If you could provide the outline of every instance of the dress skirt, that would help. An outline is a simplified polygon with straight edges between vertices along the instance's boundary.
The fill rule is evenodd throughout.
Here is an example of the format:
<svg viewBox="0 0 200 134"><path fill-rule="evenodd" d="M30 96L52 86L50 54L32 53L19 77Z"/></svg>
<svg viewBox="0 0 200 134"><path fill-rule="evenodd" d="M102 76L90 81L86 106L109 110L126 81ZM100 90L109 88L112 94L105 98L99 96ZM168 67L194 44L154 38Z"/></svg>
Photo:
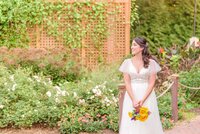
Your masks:
<svg viewBox="0 0 200 134"><path fill-rule="evenodd" d="M153 90L147 99L144 103L143 106L147 107L151 113L148 118L145 122L142 122L138 120L137 121L133 120L132 121L128 115L128 112L132 111L134 109L133 106L132 102L127 92L125 92L124 100L123 102L122 115L121 122L119 130L119 134L164 134L162 127L161 120L160 122L160 117L157 103L156 96L154 91ZM142 82L135 80L137 81L131 81L131 85L134 96L138 101L142 99L144 96L148 87L148 82L140 81Z"/></svg>

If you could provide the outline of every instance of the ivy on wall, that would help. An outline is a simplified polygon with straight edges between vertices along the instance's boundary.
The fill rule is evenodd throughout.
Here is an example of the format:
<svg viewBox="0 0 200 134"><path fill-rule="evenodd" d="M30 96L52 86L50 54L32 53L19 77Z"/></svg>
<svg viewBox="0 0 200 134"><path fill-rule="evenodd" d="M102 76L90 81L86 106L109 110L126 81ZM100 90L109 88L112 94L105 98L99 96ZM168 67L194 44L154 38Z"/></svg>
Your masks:
<svg viewBox="0 0 200 134"><path fill-rule="evenodd" d="M139 20L138 9L139 8L137 4L136 5L136 0L131 0L131 17L130 15L131 19L130 22L131 20L131 31L132 33L134 29L137 25Z"/></svg>
<svg viewBox="0 0 200 134"><path fill-rule="evenodd" d="M92 2L88 1L82 2L64 3L60 1L54 2L47 2L43 0L10 0L6 1L0 1L0 46L15 47L22 47L27 46L29 40L28 36L27 29L35 25L42 26L42 24L44 28L48 34L54 37L58 40L63 40L65 45L73 48L81 46L81 42L83 37L90 35L92 40L96 47L100 47L102 44L102 40L108 36L106 17L111 13L106 10L110 3L104 2Z"/></svg>

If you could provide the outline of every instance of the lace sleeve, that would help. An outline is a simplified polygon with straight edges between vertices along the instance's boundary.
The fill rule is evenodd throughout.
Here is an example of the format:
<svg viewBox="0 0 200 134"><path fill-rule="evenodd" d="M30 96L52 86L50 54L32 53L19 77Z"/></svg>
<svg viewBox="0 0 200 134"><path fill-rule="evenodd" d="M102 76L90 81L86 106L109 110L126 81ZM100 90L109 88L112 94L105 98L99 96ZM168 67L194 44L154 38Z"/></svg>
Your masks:
<svg viewBox="0 0 200 134"><path fill-rule="evenodd" d="M159 64L154 60L150 60L150 65L149 63L150 69L150 73L152 74L159 73L157 72L161 71L161 68Z"/></svg>
<svg viewBox="0 0 200 134"><path fill-rule="evenodd" d="M119 71L124 73L128 73L129 72L128 69L128 61L129 60L125 59L119 68Z"/></svg>

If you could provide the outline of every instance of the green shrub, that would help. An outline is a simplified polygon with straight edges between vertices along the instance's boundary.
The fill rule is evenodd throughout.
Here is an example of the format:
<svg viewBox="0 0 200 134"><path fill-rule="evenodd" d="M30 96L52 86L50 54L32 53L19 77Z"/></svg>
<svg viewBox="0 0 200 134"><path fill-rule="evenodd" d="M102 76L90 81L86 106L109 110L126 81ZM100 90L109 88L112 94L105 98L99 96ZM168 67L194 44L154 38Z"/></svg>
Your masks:
<svg viewBox="0 0 200 134"><path fill-rule="evenodd" d="M38 123L50 126L59 126L62 133L77 133L83 131L91 132L92 131L96 131L96 132L105 128L109 128L118 131L118 116L116 115L118 110L118 91L117 87L118 79L113 79L105 78L106 74L99 76L92 74L90 74L94 76L83 79L77 83L71 82L58 83L58 85L53 85L51 79L45 77L41 74L39 74L32 76L32 68L23 69L19 68L11 71L6 67L0 64L0 88L1 86L0 95L0 127L6 127L10 126L15 127L29 127L33 125ZM113 71L107 72L111 76L118 75Z"/></svg>
<svg viewBox="0 0 200 134"><path fill-rule="evenodd" d="M58 126L61 133L77 133L85 131L86 132L97 132L103 129L110 129L117 132L119 128L118 123L119 118L118 91L117 85L119 82L119 77L120 73L118 72L117 65L106 67L102 67L95 71L87 74L82 79L77 82L67 82L67 81L54 85L51 79L47 78L42 74L32 75L33 73L31 68L24 69L20 68L11 70L10 69L0 64L0 88L1 86L0 95L0 128L9 126L16 127L28 127L39 123L48 126ZM161 97L158 101L162 124L165 129L173 126L173 122L171 118L171 95L168 93ZM194 106L193 103L188 103L184 95L185 93L180 90L178 103L179 109L184 109L185 107L190 108ZM182 118L180 114L178 118Z"/></svg>
<svg viewBox="0 0 200 134"><path fill-rule="evenodd" d="M22 69L24 70L19 69L17 70L13 73L10 71L5 67L1 65L0 66L0 71L1 69L0 78L0 84L1 88L0 93L0 102L3 107L0 112L0 127L12 126L21 127L25 127L30 126L35 123L43 123L54 124L54 127L59 117L60 119L59 114L55 116L51 113L59 113L58 109L59 105L56 105L55 101L49 98L46 94L48 90L52 90L54 88L51 81L51 80L43 78L45 77L36 76L30 77L31 70L27 69ZM53 116L53 121L52 119Z"/></svg>
<svg viewBox="0 0 200 134"><path fill-rule="evenodd" d="M185 85L191 87L200 87L200 70L199 65L196 65L195 67L194 65L190 71L184 71L180 73L180 82ZM186 97L188 101L192 101L195 105L196 102L196 104L200 104L200 90L191 89L182 87L180 88L184 91L185 95L185 99ZM188 107L191 108L191 106Z"/></svg>

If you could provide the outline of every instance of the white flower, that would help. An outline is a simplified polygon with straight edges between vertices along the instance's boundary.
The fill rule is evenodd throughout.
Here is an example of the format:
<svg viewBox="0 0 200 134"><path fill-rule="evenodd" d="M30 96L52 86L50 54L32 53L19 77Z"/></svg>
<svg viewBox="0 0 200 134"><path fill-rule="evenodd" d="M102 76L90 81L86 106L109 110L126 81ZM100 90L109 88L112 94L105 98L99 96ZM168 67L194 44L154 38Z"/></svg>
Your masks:
<svg viewBox="0 0 200 134"><path fill-rule="evenodd" d="M106 106L110 106L110 103L107 103Z"/></svg>
<svg viewBox="0 0 200 134"><path fill-rule="evenodd" d="M12 87L12 91L15 91L17 84L15 83Z"/></svg>
<svg viewBox="0 0 200 134"><path fill-rule="evenodd" d="M101 96L102 93L101 90L98 90L96 94L94 95L97 96Z"/></svg>
<svg viewBox="0 0 200 134"><path fill-rule="evenodd" d="M107 84L107 81L105 81L104 80L103 85Z"/></svg>
<svg viewBox="0 0 200 134"><path fill-rule="evenodd" d="M66 91L61 91L61 95L64 96L66 96Z"/></svg>
<svg viewBox="0 0 200 134"><path fill-rule="evenodd" d="M39 77L35 75L35 76L32 77L35 78L36 81L39 82L41 81L40 77Z"/></svg>
<svg viewBox="0 0 200 134"><path fill-rule="evenodd" d="M49 81L49 84L52 85L52 81Z"/></svg>
<svg viewBox="0 0 200 134"><path fill-rule="evenodd" d="M111 101L106 97L104 100L106 104L111 103Z"/></svg>
<svg viewBox="0 0 200 134"><path fill-rule="evenodd" d="M73 94L75 99L77 97L77 93L75 92Z"/></svg>
<svg viewBox="0 0 200 134"><path fill-rule="evenodd" d="M91 96L90 99L93 99L94 97L95 96Z"/></svg>
<svg viewBox="0 0 200 134"><path fill-rule="evenodd" d="M51 92L49 91L45 94L49 97L51 97Z"/></svg>
<svg viewBox="0 0 200 134"><path fill-rule="evenodd" d="M111 102L107 97L101 102L107 106L110 106Z"/></svg>
<svg viewBox="0 0 200 134"><path fill-rule="evenodd" d="M59 86L55 86L54 88L57 92L56 96L58 96L62 94L62 91L60 87Z"/></svg>
<svg viewBox="0 0 200 134"><path fill-rule="evenodd" d="M11 75L10 78L11 81L14 81L14 75Z"/></svg>
<svg viewBox="0 0 200 134"><path fill-rule="evenodd" d="M93 88L92 91L95 95L97 91L97 89L95 88Z"/></svg>
<svg viewBox="0 0 200 134"><path fill-rule="evenodd" d="M112 98L115 103L117 103L119 101L113 96Z"/></svg>
<svg viewBox="0 0 200 134"><path fill-rule="evenodd" d="M113 91L114 90L108 89L108 91L112 93Z"/></svg>
<svg viewBox="0 0 200 134"><path fill-rule="evenodd" d="M39 79L39 77L35 75L34 74L33 78L38 79Z"/></svg>
<svg viewBox="0 0 200 134"><path fill-rule="evenodd" d="M61 91L61 95L64 96L69 96L69 93L66 91Z"/></svg>
<svg viewBox="0 0 200 134"><path fill-rule="evenodd" d="M85 100L83 99L79 99L79 104L84 104L85 102Z"/></svg>
<svg viewBox="0 0 200 134"><path fill-rule="evenodd" d="M55 102L58 103L60 103L60 100L57 98L55 98Z"/></svg>
<svg viewBox="0 0 200 134"><path fill-rule="evenodd" d="M4 84L6 87L7 83L7 82L5 82Z"/></svg>
<svg viewBox="0 0 200 134"><path fill-rule="evenodd" d="M100 89L97 88L97 85L96 87L92 89L92 91L95 95L96 96L101 96L102 93Z"/></svg>
<svg viewBox="0 0 200 134"><path fill-rule="evenodd" d="M49 84L52 85L52 82L50 78L47 78Z"/></svg>
<svg viewBox="0 0 200 134"><path fill-rule="evenodd" d="M67 91L66 94L68 97L70 95Z"/></svg>
<svg viewBox="0 0 200 134"><path fill-rule="evenodd" d="M44 81L43 84L46 85L48 84Z"/></svg>
<svg viewBox="0 0 200 134"><path fill-rule="evenodd" d="M0 105L0 109L3 109L4 107L4 105Z"/></svg>
<svg viewBox="0 0 200 134"><path fill-rule="evenodd" d="M53 87L58 91L61 92L61 88L58 86Z"/></svg>
<svg viewBox="0 0 200 134"><path fill-rule="evenodd" d="M30 78L27 79L31 82L34 81Z"/></svg>
<svg viewBox="0 0 200 134"><path fill-rule="evenodd" d="M100 86L101 85L96 85L98 86L94 87L98 89Z"/></svg>

